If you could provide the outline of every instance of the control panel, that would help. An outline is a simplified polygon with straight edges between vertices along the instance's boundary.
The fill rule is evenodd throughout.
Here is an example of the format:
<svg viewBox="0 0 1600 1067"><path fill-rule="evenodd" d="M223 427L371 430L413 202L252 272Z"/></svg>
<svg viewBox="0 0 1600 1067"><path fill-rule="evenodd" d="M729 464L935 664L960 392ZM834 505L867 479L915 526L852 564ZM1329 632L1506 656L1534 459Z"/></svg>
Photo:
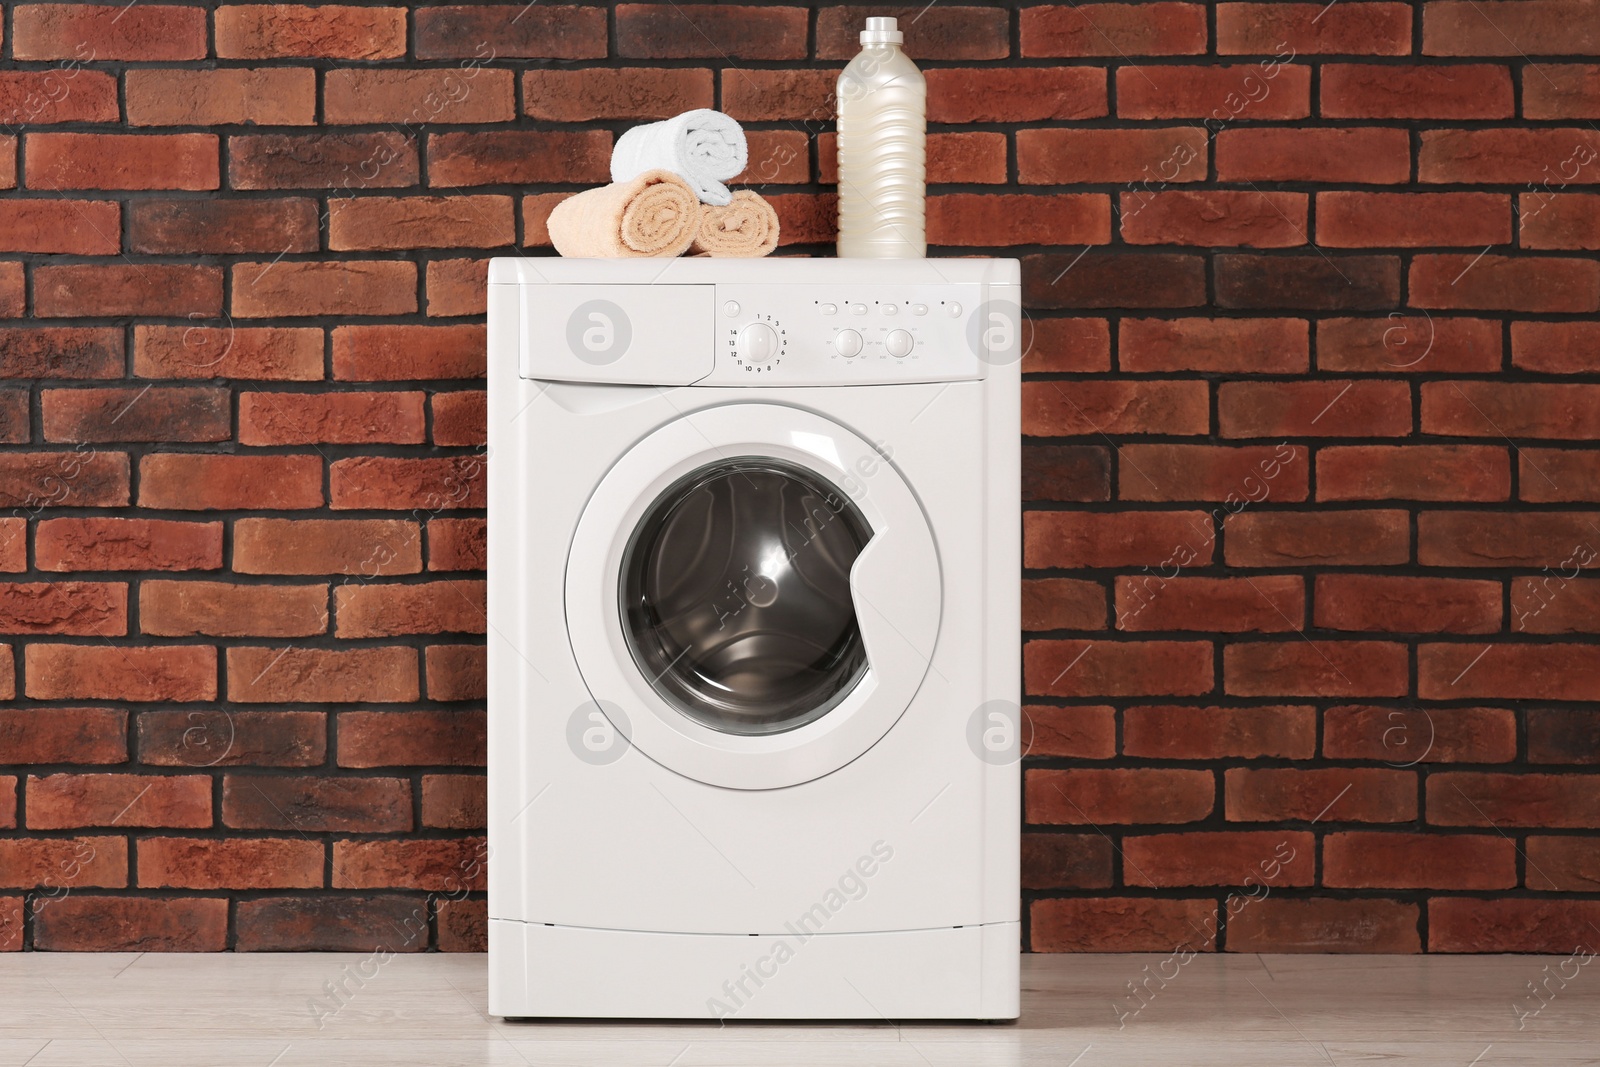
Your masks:
<svg viewBox="0 0 1600 1067"><path fill-rule="evenodd" d="M984 377L983 340L971 326L986 289L980 285L782 285L725 282L715 286L716 356L712 372L697 385L822 385L965 380Z"/></svg>

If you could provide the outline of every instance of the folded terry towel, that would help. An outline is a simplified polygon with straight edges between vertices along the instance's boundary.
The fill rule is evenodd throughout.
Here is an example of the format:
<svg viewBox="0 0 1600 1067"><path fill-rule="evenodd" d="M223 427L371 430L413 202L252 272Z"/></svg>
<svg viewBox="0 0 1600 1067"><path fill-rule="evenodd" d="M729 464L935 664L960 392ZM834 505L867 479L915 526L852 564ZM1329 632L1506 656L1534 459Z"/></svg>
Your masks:
<svg viewBox="0 0 1600 1067"><path fill-rule="evenodd" d="M617 258L672 257L681 254L695 236L701 206L689 184L670 171L651 169L628 180L580 192L555 205L546 223L553 245L565 257Z"/></svg>
<svg viewBox="0 0 1600 1067"><path fill-rule="evenodd" d="M700 210L698 224L691 251L717 257L758 257L768 255L776 248L779 234L779 220L772 206L759 195L747 189L732 193L731 202L726 206L703 205Z"/></svg>
<svg viewBox="0 0 1600 1067"><path fill-rule="evenodd" d="M614 182L623 182L652 169L667 169L683 177L694 188L701 202L716 205L728 205L730 193L724 182L740 174L747 164L748 150L745 135L737 122L725 114L709 109L697 109L667 120L631 128L616 141L611 160L611 175Z"/></svg>

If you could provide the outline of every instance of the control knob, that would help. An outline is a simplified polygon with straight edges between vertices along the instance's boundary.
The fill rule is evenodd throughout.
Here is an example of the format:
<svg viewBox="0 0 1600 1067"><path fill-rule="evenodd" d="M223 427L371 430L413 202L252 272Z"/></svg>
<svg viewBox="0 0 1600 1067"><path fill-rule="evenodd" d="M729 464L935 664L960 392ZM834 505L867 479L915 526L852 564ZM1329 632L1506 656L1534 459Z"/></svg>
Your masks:
<svg viewBox="0 0 1600 1067"><path fill-rule="evenodd" d="M863 338L859 332L847 329L839 332L834 339L834 346L840 355L849 358L859 355L863 348Z"/></svg>
<svg viewBox="0 0 1600 1067"><path fill-rule="evenodd" d="M891 356L898 358L908 355L914 347L914 339L911 334L903 330L894 330L889 333L885 339L885 347Z"/></svg>
<svg viewBox="0 0 1600 1067"><path fill-rule="evenodd" d="M750 324L743 328L738 337L736 351L739 358L747 363L760 364L769 361L778 354L780 341L776 330L768 324L759 322Z"/></svg>

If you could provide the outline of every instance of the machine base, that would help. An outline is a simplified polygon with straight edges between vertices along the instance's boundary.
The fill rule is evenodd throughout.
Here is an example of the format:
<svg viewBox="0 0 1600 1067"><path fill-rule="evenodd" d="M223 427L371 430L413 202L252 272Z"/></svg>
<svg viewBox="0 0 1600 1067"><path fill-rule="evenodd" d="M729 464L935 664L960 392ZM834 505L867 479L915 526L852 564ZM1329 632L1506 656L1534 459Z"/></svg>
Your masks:
<svg viewBox="0 0 1600 1067"><path fill-rule="evenodd" d="M657 933L568 927L493 919L489 921L489 1012L504 1017L696 1019L710 1021L786 1019L1015 1019L1019 1013L1019 922L929 930L846 934L720 935Z"/></svg>

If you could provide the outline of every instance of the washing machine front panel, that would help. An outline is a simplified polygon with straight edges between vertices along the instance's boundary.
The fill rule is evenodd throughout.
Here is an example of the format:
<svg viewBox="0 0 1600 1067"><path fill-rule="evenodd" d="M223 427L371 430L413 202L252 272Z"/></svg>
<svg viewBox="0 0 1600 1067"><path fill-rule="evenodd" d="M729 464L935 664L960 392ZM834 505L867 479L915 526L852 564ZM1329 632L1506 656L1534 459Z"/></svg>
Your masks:
<svg viewBox="0 0 1600 1067"><path fill-rule="evenodd" d="M924 680L942 617L940 565L927 518L890 459L851 430L811 412L781 404L741 403L701 409L669 422L630 448L601 481L579 520L566 572L566 605L571 645L598 711L649 758L697 782L739 789L777 789L822 777L860 756L893 727Z"/></svg>

